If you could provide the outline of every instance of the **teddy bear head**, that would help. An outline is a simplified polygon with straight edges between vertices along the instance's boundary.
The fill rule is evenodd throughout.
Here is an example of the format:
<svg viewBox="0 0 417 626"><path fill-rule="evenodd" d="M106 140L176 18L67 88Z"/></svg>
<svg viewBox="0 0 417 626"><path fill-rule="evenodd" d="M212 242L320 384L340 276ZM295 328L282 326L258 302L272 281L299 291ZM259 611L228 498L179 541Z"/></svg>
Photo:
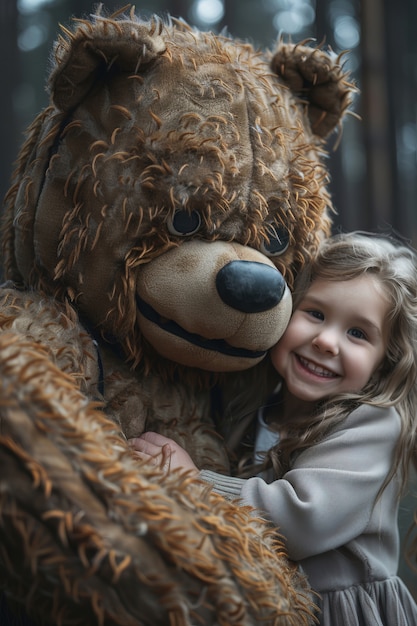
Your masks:
<svg viewBox="0 0 417 626"><path fill-rule="evenodd" d="M162 361L210 371L239 371L257 364L285 330L291 311L291 289L295 275L329 232L332 206L327 189L328 173L324 162L326 138L340 123L351 102L353 89L338 57L319 48L278 42L275 50L259 51L236 39L191 28L184 21L139 18L132 14L76 20L73 30L64 29L55 46L49 82L50 104L34 121L21 151L8 200L3 231L7 278L61 300L70 300L88 324L120 348L132 365L150 367Z"/></svg>

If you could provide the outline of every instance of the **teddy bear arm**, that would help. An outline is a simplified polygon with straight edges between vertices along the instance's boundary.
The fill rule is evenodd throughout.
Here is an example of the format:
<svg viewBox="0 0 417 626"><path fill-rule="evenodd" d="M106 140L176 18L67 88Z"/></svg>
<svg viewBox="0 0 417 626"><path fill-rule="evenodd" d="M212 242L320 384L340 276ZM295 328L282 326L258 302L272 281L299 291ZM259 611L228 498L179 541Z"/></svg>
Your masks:
<svg viewBox="0 0 417 626"><path fill-rule="evenodd" d="M146 524L140 514L128 524L120 524L107 514L105 473L110 471L108 467L103 467L106 443L120 450L124 445L113 432L114 427L92 403L88 404L70 377L59 370L51 361L47 352L27 341L4 333L0 338L1 420L0 443L0 508L1 572L8 572L7 588L10 596L16 601L23 598L31 616L48 615L52 607L45 608L45 593L54 599L54 609L72 623L95 626L102 616L113 619L115 624L133 625L148 614L153 623L162 625L170 621L166 607L174 605L171 594L178 594L177 604L181 603L181 591L160 556L142 537L146 530ZM77 456L81 445L84 454Z"/></svg>
<svg viewBox="0 0 417 626"><path fill-rule="evenodd" d="M178 473L165 477L165 485L161 484L160 470L137 460L104 412L86 399L71 377L51 362L48 352L21 338L10 343L8 333L0 334L0 468L0 571L6 572L8 594L16 601L23 602L31 617L82 626L94 626L98 623L133 626L139 623L191 625L198 616L202 623L237 624L276 623L277 612L285 624L308 625L311 603L303 580L294 596L295 571L279 555L281 547L275 544L266 525L242 509L209 492L207 488ZM253 583L261 569L265 568L261 590Z"/></svg>

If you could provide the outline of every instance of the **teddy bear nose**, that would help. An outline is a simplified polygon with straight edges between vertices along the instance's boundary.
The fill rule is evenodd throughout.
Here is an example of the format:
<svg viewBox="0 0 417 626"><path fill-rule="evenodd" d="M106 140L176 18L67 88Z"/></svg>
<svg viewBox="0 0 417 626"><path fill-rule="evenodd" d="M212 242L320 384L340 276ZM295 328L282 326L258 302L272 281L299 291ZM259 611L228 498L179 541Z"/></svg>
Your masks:
<svg viewBox="0 0 417 626"><path fill-rule="evenodd" d="M216 278L216 288L223 302L237 310L247 313L257 313L269 310L279 304L285 292L286 284L282 274L275 268L259 262L239 260L233 260L220 269Z"/></svg>

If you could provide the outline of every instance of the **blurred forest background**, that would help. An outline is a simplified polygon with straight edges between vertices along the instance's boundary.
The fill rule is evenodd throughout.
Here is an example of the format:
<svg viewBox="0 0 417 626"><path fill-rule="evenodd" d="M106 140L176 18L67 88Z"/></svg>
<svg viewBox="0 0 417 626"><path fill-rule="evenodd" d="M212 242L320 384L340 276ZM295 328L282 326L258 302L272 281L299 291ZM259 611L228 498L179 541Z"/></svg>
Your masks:
<svg viewBox="0 0 417 626"><path fill-rule="evenodd" d="M349 117L336 151L334 136L329 143L329 166L332 177L330 188L338 214L334 220L335 229L394 230L417 248L417 0L238 0L137 0L136 12L144 16L155 13L180 17L202 29L218 32L225 27L229 33L263 47L271 47L280 33L296 42L310 37L319 42L324 41L337 53L348 50L345 62L360 90L355 102L355 111L362 118ZM52 44L59 32L59 24L68 25L72 17L82 17L94 11L95 5L88 0L0 0L0 74L4 83L0 93L0 194L2 198L8 187L13 164L26 127L34 117L47 103L46 78ZM404 539L416 501L409 495L403 502L400 523ZM417 577L402 559L400 572L417 599ZM124 1L107 0L104 4L105 11L112 12L124 7ZM409 491L417 491L416 479Z"/></svg>

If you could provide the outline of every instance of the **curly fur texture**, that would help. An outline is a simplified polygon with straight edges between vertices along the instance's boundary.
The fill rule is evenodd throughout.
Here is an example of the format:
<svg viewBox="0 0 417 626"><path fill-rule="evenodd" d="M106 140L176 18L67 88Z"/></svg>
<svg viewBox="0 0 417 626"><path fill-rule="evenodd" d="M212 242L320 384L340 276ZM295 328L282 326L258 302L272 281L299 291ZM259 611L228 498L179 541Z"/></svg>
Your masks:
<svg viewBox="0 0 417 626"><path fill-rule="evenodd" d="M294 276L329 232L332 207L327 188L325 139L339 126L352 101L353 88L339 58L319 48L278 42L275 51L256 51L251 45L225 36L201 32L177 20L141 20L132 14L107 17L99 14L65 29L55 45L49 82L51 104L34 120L19 156L3 219L3 247L7 280L0 292L0 585L9 603L20 605L40 624L61 626L220 625L306 626L312 622L314 607L305 578L286 558L283 539L252 511L217 497L204 484L178 472L170 475L133 457L126 439L151 429L175 439L189 451L197 466L229 473L230 452L224 439L228 419L222 407L245 396L255 407L260 391L253 383L268 349L282 336L291 312L291 288Z"/></svg>

